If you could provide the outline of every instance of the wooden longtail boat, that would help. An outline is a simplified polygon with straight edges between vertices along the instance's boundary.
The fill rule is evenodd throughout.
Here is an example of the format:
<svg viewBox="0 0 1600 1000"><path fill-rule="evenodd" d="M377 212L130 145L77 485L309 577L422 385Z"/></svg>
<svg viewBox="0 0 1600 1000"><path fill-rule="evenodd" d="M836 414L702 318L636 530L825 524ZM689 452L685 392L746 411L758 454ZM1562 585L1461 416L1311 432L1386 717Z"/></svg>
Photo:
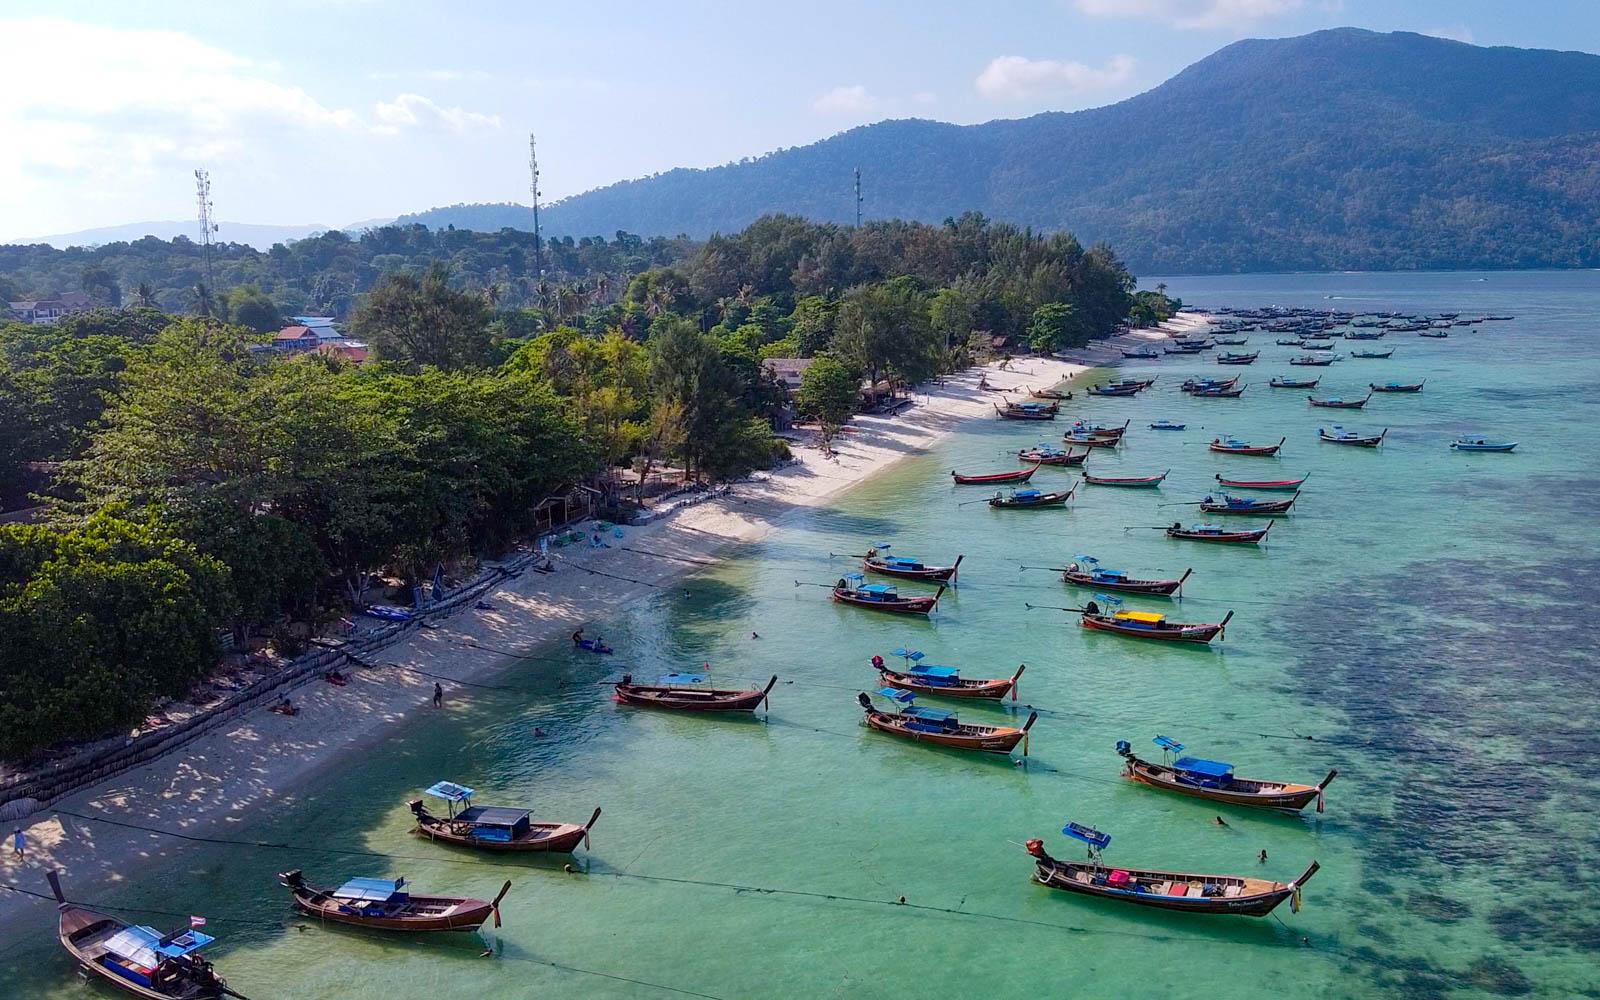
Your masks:
<svg viewBox="0 0 1600 1000"><path fill-rule="evenodd" d="M656 685L634 684L631 674L625 674L615 686L615 698L620 703L643 707L699 712L752 712L765 703L777 680L774 674L763 689L719 689L694 686L704 680L703 674L668 674Z"/></svg>
<svg viewBox="0 0 1600 1000"><path fill-rule="evenodd" d="M1212 339L1213 343L1222 346L1239 346L1247 344L1249 338L1244 336L1214 336Z"/></svg>
<svg viewBox="0 0 1600 1000"><path fill-rule="evenodd" d="M1149 425L1150 430L1173 431L1181 431L1186 429L1186 423L1182 423L1165 420L1157 420Z"/></svg>
<svg viewBox="0 0 1600 1000"><path fill-rule="evenodd" d="M1332 365L1338 359L1337 356L1320 357L1306 356L1291 358L1287 363L1292 366L1310 366L1323 367Z"/></svg>
<svg viewBox="0 0 1600 1000"><path fill-rule="evenodd" d="M1159 376L1153 376L1148 379L1121 378L1104 384L1107 388L1132 388L1140 390L1148 389L1158 380Z"/></svg>
<svg viewBox="0 0 1600 1000"><path fill-rule="evenodd" d="M1131 423L1131 417L1122 425L1088 424L1081 420L1075 421L1065 432L1066 436L1082 436L1095 439L1120 440L1125 434Z"/></svg>
<svg viewBox="0 0 1600 1000"><path fill-rule="evenodd" d="M1190 395L1196 398L1240 398L1249 384L1245 385L1232 388L1212 388L1191 390Z"/></svg>
<svg viewBox="0 0 1600 1000"><path fill-rule="evenodd" d="M1371 391L1367 396L1358 400L1347 400L1337 397L1318 399L1314 397L1308 396L1308 402L1312 407L1358 409L1363 408L1371 398Z"/></svg>
<svg viewBox="0 0 1600 1000"><path fill-rule="evenodd" d="M1387 427L1378 435L1374 436L1360 434L1359 432L1347 430L1338 425L1334 425L1330 428L1319 428L1319 436L1322 441L1330 443L1360 447L1376 447L1380 445L1387 433Z"/></svg>
<svg viewBox="0 0 1600 1000"><path fill-rule="evenodd" d="M1417 383L1411 384L1391 382L1382 384L1369 383L1369 389L1374 392L1395 393L1415 393L1423 391L1425 379Z"/></svg>
<svg viewBox="0 0 1600 1000"><path fill-rule="evenodd" d="M882 543L869 549L863 557L863 569L869 572L906 579L941 582L957 578L959 565L964 556L959 554L953 564L946 566L931 566L913 558L888 555L886 551L889 547L888 543Z"/></svg>
<svg viewBox="0 0 1600 1000"><path fill-rule="evenodd" d="M1289 899L1296 910L1301 888L1320 868L1314 860L1296 880L1285 883L1250 877L1111 867L1100 862L1098 849L1091 844L1090 860L1082 862L1061 861L1046 853L1041 839L1030 839L1024 847L1036 862L1033 880L1040 885L1081 895L1182 912L1263 917ZM1077 828L1102 838L1101 846L1109 843L1109 836L1071 824L1063 833Z"/></svg>
<svg viewBox="0 0 1600 1000"><path fill-rule="evenodd" d="M1198 390L1232 388L1239 381L1239 375L1225 379L1191 378L1180 384L1180 390L1186 393L1192 393Z"/></svg>
<svg viewBox="0 0 1600 1000"><path fill-rule="evenodd" d="M1440 329L1426 329L1418 332L1419 337L1439 339L1444 339L1449 337L1448 331Z"/></svg>
<svg viewBox="0 0 1600 1000"><path fill-rule="evenodd" d="M1450 447L1454 450L1472 452L1512 452L1519 442L1493 442L1481 437L1465 436L1451 442Z"/></svg>
<svg viewBox="0 0 1600 1000"><path fill-rule="evenodd" d="M831 591L833 600L854 606L895 613L927 615L933 611L946 588L942 583L935 595L910 597L900 596L893 586L882 584L865 584L862 574L849 574L840 579Z"/></svg>
<svg viewBox="0 0 1600 1000"><path fill-rule="evenodd" d="M883 656L873 655L871 664L879 673L881 682L886 686L919 694L965 699L1001 700L1009 693L1016 700L1016 685L1026 666L1021 664L1011 678L983 679L962 678L957 668L920 663L923 653L897 648L895 654L905 659L909 665L907 669L897 670L886 666Z"/></svg>
<svg viewBox="0 0 1600 1000"><path fill-rule="evenodd" d="M1278 338L1275 342L1278 346L1286 346L1303 347L1304 343L1303 338L1286 337L1282 338Z"/></svg>
<svg viewBox="0 0 1600 1000"><path fill-rule="evenodd" d="M1101 567L1094 557L1079 554L1062 572L1065 583L1119 592L1152 595L1168 596L1180 590L1183 584L1192 573L1192 568L1186 569L1180 578L1164 580L1146 580L1130 578L1123 571Z"/></svg>
<svg viewBox="0 0 1600 1000"><path fill-rule="evenodd" d="M291 890L294 905L305 914L326 921L376 930L404 932L472 931L492 917L496 928L501 925L498 906L512 885L507 880L493 901L464 897L418 896L405 891L405 879L354 878L335 888L319 888L306 883L301 870L295 869L278 874L280 883Z"/></svg>
<svg viewBox="0 0 1600 1000"><path fill-rule="evenodd" d="M1271 456L1276 454L1286 441L1286 437L1281 439L1278 443L1269 446L1253 445L1230 437L1226 439L1220 438L1213 439L1208 446L1210 451L1229 454L1253 456Z"/></svg>
<svg viewBox="0 0 1600 1000"><path fill-rule="evenodd" d="M952 470L951 475L956 485L986 485L1027 482L1034 474L1042 463L1036 463L1032 468L1028 469L995 473L974 475L964 475Z"/></svg>
<svg viewBox="0 0 1600 1000"><path fill-rule="evenodd" d="M1258 514L1267 515L1288 513L1297 499L1299 490L1288 500L1255 500L1251 498L1224 495L1221 502L1214 501L1209 495L1199 504L1200 512L1235 515L1242 514Z"/></svg>
<svg viewBox="0 0 1600 1000"><path fill-rule="evenodd" d="M1110 477L1096 476L1086 472L1082 473L1085 482L1094 485L1133 488L1149 488L1158 487L1170 473L1170 469L1158 475L1138 477Z"/></svg>
<svg viewBox="0 0 1600 1000"><path fill-rule="evenodd" d="M1304 350L1313 351L1330 351L1334 349L1335 345L1333 341L1322 341L1318 342L1306 341L1301 345Z"/></svg>
<svg viewBox="0 0 1600 1000"><path fill-rule="evenodd" d="M1065 391L1061 391L1053 389L1047 389L1043 390L1030 390L1029 396L1036 399L1046 399L1059 401L1072 399L1074 394L1069 390Z"/></svg>
<svg viewBox="0 0 1600 1000"><path fill-rule="evenodd" d="M1394 353L1395 349L1391 348L1386 351L1372 351L1352 350L1350 355L1352 358L1369 359L1385 359L1391 357Z"/></svg>
<svg viewBox="0 0 1600 1000"><path fill-rule="evenodd" d="M518 808L473 806L470 801L473 790L453 782L441 781L427 789L424 793L446 801L448 813L442 818L428 811L422 799L411 800L407 805L417 820L413 832L429 839L490 852L532 852L571 853L580 843L588 847L590 831L602 812L598 807L585 824L530 821L530 811Z"/></svg>
<svg viewBox="0 0 1600 1000"><path fill-rule="evenodd" d="M1095 396L1112 397L1130 397L1136 395L1141 389L1131 387L1123 388L1113 388L1102 385L1093 385L1086 389L1087 394Z"/></svg>
<svg viewBox="0 0 1600 1000"><path fill-rule="evenodd" d="M1228 477L1218 474L1214 477L1220 485L1228 488L1247 489L1261 491L1281 491L1298 490L1308 479L1309 475L1293 480L1246 480Z"/></svg>
<svg viewBox="0 0 1600 1000"><path fill-rule="evenodd" d="M1315 801L1318 813L1324 810L1324 789L1337 776L1337 770L1331 770L1319 784L1310 785L1235 777L1232 764L1181 755L1184 745L1158 735L1153 741L1165 751L1166 760L1163 764L1144 760L1133 754L1127 741L1117 741L1116 751L1125 761L1125 776L1156 788L1217 802L1250 807L1298 811Z"/></svg>
<svg viewBox="0 0 1600 1000"><path fill-rule="evenodd" d="M1075 486L1066 491L1044 492L1034 489L1014 491L1010 497L1002 497L998 494L987 501L992 508L1001 509L1027 509L1065 505L1072 497L1075 491Z"/></svg>
<svg viewBox="0 0 1600 1000"><path fill-rule="evenodd" d="M1273 377L1268 384L1273 388L1303 389L1314 388L1319 384L1321 378L1298 379L1279 377Z"/></svg>
<svg viewBox="0 0 1600 1000"><path fill-rule="evenodd" d="M1216 363L1220 365L1250 365L1259 358L1259 351L1252 353L1224 353L1216 356Z"/></svg>
<svg viewBox="0 0 1600 1000"><path fill-rule="evenodd" d="M910 704L912 692L886 687L879 692L883 696L904 705L899 711L885 711L875 708L867 693L858 694L858 702L864 710L864 721L870 728L911 740L949 748L1008 755L1020 742L1023 746L1023 756L1028 756L1027 736L1039 713L1033 712L1021 728L964 724L953 714L942 710L921 708Z"/></svg>
<svg viewBox="0 0 1600 1000"><path fill-rule="evenodd" d="M1213 525L1194 525L1184 529L1180 522L1176 522L1165 530L1166 535L1171 538L1221 543L1248 544L1255 544L1266 538L1271 529L1271 522L1263 529L1239 530L1232 530Z"/></svg>
<svg viewBox="0 0 1600 1000"><path fill-rule="evenodd" d="M223 997L244 998L232 990L198 952L216 939L191 927L165 935L151 927L135 925L65 900L58 871L49 871L47 877L58 906L58 940L86 977L92 976L121 991L148 1000L219 1000Z"/></svg>
<svg viewBox="0 0 1600 1000"><path fill-rule="evenodd" d="M1045 445L1041 445L1031 449L1019 450L1017 454L1020 460L1040 465L1063 466L1081 466L1092 452L1088 449L1078 454L1070 449L1062 450Z"/></svg>
<svg viewBox="0 0 1600 1000"><path fill-rule="evenodd" d="M1144 347L1138 348L1124 348L1120 351L1125 359L1157 359L1161 356L1159 352L1152 348Z"/></svg>
<svg viewBox="0 0 1600 1000"><path fill-rule="evenodd" d="M1074 433L1069 431L1063 435L1063 442L1070 447L1080 446L1087 449L1098 448L1116 448L1120 443L1123 436L1097 435Z"/></svg>
<svg viewBox="0 0 1600 1000"><path fill-rule="evenodd" d="M1108 632L1128 637L1152 640L1206 644L1219 635L1225 637L1225 627L1233 615L1231 609L1219 623L1185 623L1168 621L1164 614L1139 611L1101 609L1096 601L1090 600L1083 610L1079 625L1086 629Z"/></svg>
<svg viewBox="0 0 1600 1000"><path fill-rule="evenodd" d="M1059 405L1055 403L1046 406L1034 403L1008 403L1003 407L998 404L993 404L998 416L1003 419L1011 420L1034 421L1054 420L1059 412Z"/></svg>

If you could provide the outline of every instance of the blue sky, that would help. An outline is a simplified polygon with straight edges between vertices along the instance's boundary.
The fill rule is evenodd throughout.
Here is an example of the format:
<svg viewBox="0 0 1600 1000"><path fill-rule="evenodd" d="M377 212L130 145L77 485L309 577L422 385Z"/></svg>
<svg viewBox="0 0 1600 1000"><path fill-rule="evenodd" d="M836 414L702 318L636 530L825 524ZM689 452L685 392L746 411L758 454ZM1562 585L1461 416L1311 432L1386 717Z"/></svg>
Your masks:
<svg viewBox="0 0 1600 1000"><path fill-rule="evenodd" d="M243 222L343 224L456 202L527 200L526 133L538 132L546 200L681 165L706 166L808 142L865 122L910 115L965 123L1108 104L1154 85L1238 37L1287 36L1341 24L1444 35L1484 45L1600 49L1600 1L1587 0L1057 0L725 2L467 3L280 0L260 4L66 0L4 0L0 16L0 239L193 214L193 168L209 168L219 216Z"/></svg>

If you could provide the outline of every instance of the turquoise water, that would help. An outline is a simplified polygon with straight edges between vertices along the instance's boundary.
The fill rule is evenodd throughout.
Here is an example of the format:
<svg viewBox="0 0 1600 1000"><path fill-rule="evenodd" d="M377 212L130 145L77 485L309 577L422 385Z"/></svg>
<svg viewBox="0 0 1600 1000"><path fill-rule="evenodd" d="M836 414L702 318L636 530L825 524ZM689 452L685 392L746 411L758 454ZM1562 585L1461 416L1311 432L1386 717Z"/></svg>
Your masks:
<svg viewBox="0 0 1600 1000"><path fill-rule="evenodd" d="M687 718L616 707L600 684L614 664L557 650L505 672L454 716L431 716L330 774L279 813L228 835L288 848L193 845L103 902L208 916L223 942L213 957L246 996L318 999L398 993L447 997L854 996L1472 997L1600 995L1600 809L1590 783L1600 708L1591 620L1600 571L1598 273L1294 275L1166 279L1189 302L1515 313L1517 320L1455 330L1447 341L1391 334L1396 357L1324 368L1319 393L1353 395L1369 381L1429 379L1422 395L1382 396L1338 421L1391 432L1377 452L1321 445L1303 392L1266 388L1293 350L1255 333L1264 359L1248 369L1220 369L1208 359L1140 363L1162 378L1141 397L1067 403L1069 413L1134 425L1123 450L1090 459L1105 474L1173 473L1159 492L1083 487L1070 510L1003 512L958 504L985 491L950 487L947 471L1012 468L1011 450L1062 430L982 420L820 511L797 511L765 543L604 625L623 662L645 676L707 661L719 681L780 679L766 722ZM1186 917L1076 899L1031 885L1021 841L1039 835L1058 856L1077 856L1058 830L1070 818L1112 833L1111 862L1289 878L1319 859L1302 911L1260 920ZM906 644L976 676L1000 676L1027 662L1019 704L960 709L975 720L1003 722L1041 711L1025 765L929 750L862 729L854 697L874 681L867 659ZM293 866L320 880L403 873L422 891L487 895L512 878L491 960L475 936L399 941L295 921L272 874ZM413 839L404 801L445 776L475 785L483 802L531 803L539 817L581 819L602 805L592 850L573 861L497 862ZM1224 643L1177 650L1081 631L1071 615L1024 605L1071 605L1086 595L1024 565L1058 566L1080 551L1140 575L1194 570L1182 602L1129 601L1200 622L1235 612ZM1255 776L1311 781L1337 766L1326 813L1285 817L1222 809L1120 781L1116 740L1144 747L1160 732ZM965 552L961 582L930 622L883 617L830 604L821 588L851 563L827 557L882 538L936 562ZM1167 503L1200 498L1218 471L1311 479L1297 509L1259 550L1171 541L1145 526L1199 518ZM25 997L82 996L44 926L0 952L0 967ZM1240 400L1192 400L1175 392L1183 376L1223 372L1253 383ZM1216 433L1289 442L1276 460L1210 455L1203 446ZM1468 429L1522 441L1515 455L1458 455L1445 443ZM1143 430L1158 417L1189 422L1182 434ZM1045 469L1035 485L1067 483L1068 472Z"/></svg>

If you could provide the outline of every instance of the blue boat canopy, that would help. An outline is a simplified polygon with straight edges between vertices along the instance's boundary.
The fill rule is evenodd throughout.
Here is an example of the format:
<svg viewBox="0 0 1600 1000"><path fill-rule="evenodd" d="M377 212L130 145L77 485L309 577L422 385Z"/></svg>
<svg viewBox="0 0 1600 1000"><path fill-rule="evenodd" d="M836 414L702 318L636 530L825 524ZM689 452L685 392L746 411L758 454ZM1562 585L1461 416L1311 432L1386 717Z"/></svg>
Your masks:
<svg viewBox="0 0 1600 1000"><path fill-rule="evenodd" d="M1174 762L1173 767L1177 770L1200 776L1214 778L1221 778L1229 776L1234 768L1232 764L1192 757L1181 757Z"/></svg>
<svg viewBox="0 0 1600 1000"><path fill-rule="evenodd" d="M888 565L907 568L919 569L923 567L922 563L914 558L891 556L885 559L885 563Z"/></svg>
<svg viewBox="0 0 1600 1000"><path fill-rule="evenodd" d="M1111 836L1096 829L1073 822L1068 822L1062 830L1064 835L1083 842L1097 849L1103 849L1108 846L1111 841Z"/></svg>
<svg viewBox="0 0 1600 1000"><path fill-rule="evenodd" d="M474 793L474 789L447 781L440 781L425 790L425 794L456 803L467 801Z"/></svg>
<svg viewBox="0 0 1600 1000"><path fill-rule="evenodd" d="M928 678L949 680L958 679L959 669L945 666L919 665L913 667L909 672Z"/></svg>
<svg viewBox="0 0 1600 1000"><path fill-rule="evenodd" d="M908 650L904 648L897 648L892 651L893 655L914 661L919 661L924 658L924 654L920 651Z"/></svg>
<svg viewBox="0 0 1600 1000"><path fill-rule="evenodd" d="M1104 602L1109 605L1115 606L1119 606L1123 604L1122 599L1109 595L1101 593L1096 593L1093 595L1096 600Z"/></svg>
<svg viewBox="0 0 1600 1000"><path fill-rule="evenodd" d="M914 693L894 688L885 687L879 689L877 693L881 696L892 701L904 704L910 704L914 699Z"/></svg>
<svg viewBox="0 0 1600 1000"><path fill-rule="evenodd" d="M706 682L706 675L702 673L692 673L672 672L660 677L658 682L665 685L684 684L697 684Z"/></svg>
<svg viewBox="0 0 1600 1000"><path fill-rule="evenodd" d="M858 581L864 581L866 577L861 573L848 573L843 578L847 581L851 582Z"/></svg>
<svg viewBox="0 0 1600 1000"><path fill-rule="evenodd" d="M875 543L873 547L881 551L886 550L892 547L892 543L881 541L876 543Z"/></svg>
<svg viewBox="0 0 1600 1000"><path fill-rule="evenodd" d="M913 705L902 709L901 714L912 717L925 722L943 723L956 721L956 717L951 713L943 710L927 708Z"/></svg>
<svg viewBox="0 0 1600 1000"><path fill-rule="evenodd" d="M1035 489L1017 490L1014 496L1018 498L1032 498L1041 495L1041 491Z"/></svg>
<svg viewBox="0 0 1600 1000"><path fill-rule="evenodd" d="M164 940L165 936L149 926L137 925L124 928L107 939L105 944L106 952L153 970L164 959L181 957L213 943L215 938L195 930L190 930L174 936L170 941Z"/></svg>
<svg viewBox="0 0 1600 1000"><path fill-rule="evenodd" d="M1185 749L1184 745L1170 738L1163 735L1157 735L1152 742L1163 749L1175 753L1180 753Z"/></svg>
<svg viewBox="0 0 1600 1000"><path fill-rule="evenodd" d="M894 588L888 585L882 584L861 585L858 589L861 593L884 596L894 593Z"/></svg>
<svg viewBox="0 0 1600 1000"><path fill-rule="evenodd" d="M1099 560L1089 555L1083 554L1076 554L1072 557L1077 561L1092 565L1098 564Z"/></svg>
<svg viewBox="0 0 1600 1000"><path fill-rule="evenodd" d="M400 892L405 883L404 878L395 880L364 878L356 878L349 880L332 893L336 898L361 901L384 902L389 900Z"/></svg>

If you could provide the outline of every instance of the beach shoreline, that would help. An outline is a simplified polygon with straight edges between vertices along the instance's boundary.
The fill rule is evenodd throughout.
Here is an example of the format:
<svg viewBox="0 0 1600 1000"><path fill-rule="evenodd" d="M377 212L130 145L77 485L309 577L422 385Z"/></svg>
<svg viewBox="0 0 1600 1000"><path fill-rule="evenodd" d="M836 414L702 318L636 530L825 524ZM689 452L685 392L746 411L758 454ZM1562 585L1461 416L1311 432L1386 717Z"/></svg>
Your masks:
<svg viewBox="0 0 1600 1000"><path fill-rule="evenodd" d="M91 900L110 885L136 877L139 867L167 859L186 842L138 827L198 837L225 837L246 825L266 806L285 804L322 772L430 713L462 706L472 684L527 657L539 647L720 559L737 546L761 539L788 516L821 503L902 460L923 453L968 421L989 416L1002 394L978 389L980 378L1009 387L1042 389L1088 370L1086 365L1029 356L1002 370L995 363L918 388L915 406L895 417L858 415L834 441L832 457L823 456L812 435L795 447L796 462L774 472L758 474L710 499L625 531L603 549L579 545L553 550L556 573L527 572L502 582L482 597L489 609L468 608L431 627L409 633L375 657L381 665L349 671L345 687L312 681L293 692L298 714L289 718L260 707L179 749L72 794L21 821L29 851L20 863L8 849L0 859L0 881L30 892L46 892L46 871L62 869L73 898ZM0 892L0 932L42 927L54 902L16 892ZM435 680L445 688L443 710L431 706Z"/></svg>

